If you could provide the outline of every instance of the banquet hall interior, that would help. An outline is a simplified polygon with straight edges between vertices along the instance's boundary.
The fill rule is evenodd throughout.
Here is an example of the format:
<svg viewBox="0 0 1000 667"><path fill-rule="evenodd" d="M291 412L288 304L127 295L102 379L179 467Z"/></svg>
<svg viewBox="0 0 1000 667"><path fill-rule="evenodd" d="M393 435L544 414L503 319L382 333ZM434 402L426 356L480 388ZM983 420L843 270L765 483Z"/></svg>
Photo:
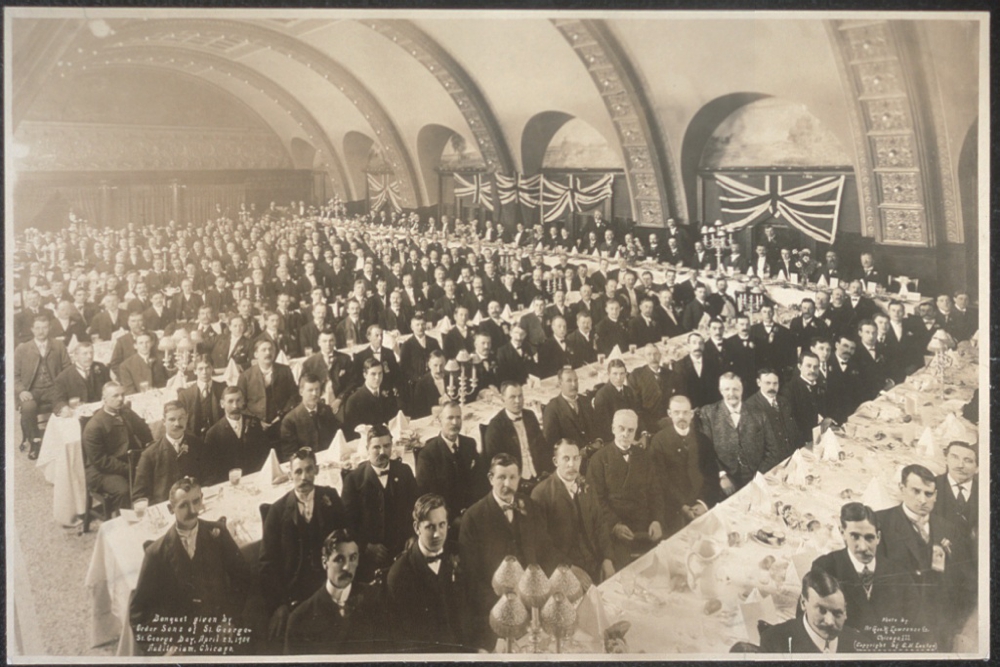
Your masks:
<svg viewBox="0 0 1000 667"><path fill-rule="evenodd" d="M267 443L232 482L234 464L202 468L207 518L231 533L251 574L243 624L253 630L252 654L295 652L293 640L268 642L267 510L288 494L304 440L289 429L327 342L350 364L348 389L334 371L319 380L320 406L337 426L318 435L318 486L339 489L362 547L356 590L382 554L351 489L386 424L404 479L415 479L405 510L393 507L410 539L366 585L374 591L416 547L411 504L429 489L430 449L454 403L464 411L460 434L475 444L471 506L447 543L460 560L459 582L483 575L489 603L461 591L479 633L463 650L605 651L615 643L652 654L767 650L766 633L794 615L811 559L844 548L842 505L859 500L882 521L879 563L900 551L882 514L904 502L908 465L931 471L940 517L957 441L978 455L979 309L988 310L988 280L982 279L984 175L982 15L851 15L423 12L183 10L5 10L6 248L7 419L6 545L9 655L58 661L156 652L134 625L148 563L177 515L171 509L181 468L138 492L149 448L164 443L188 388L202 385L202 354L223 406L190 399L185 436L210 443L213 425L226 425L229 388L238 386ZM520 634L496 621L498 578L474 570L472 532L480 503L498 499L494 471L513 464L531 514L546 478L555 479L563 437L550 415L569 366L595 423L579 449L588 489L603 503L603 471L631 414L639 455L650 458L648 545L617 550L626 521L598 528L610 551L585 575L582 598L544 593L538 609L573 599L571 629L529 608ZM711 409L726 407L726 383L741 382L743 421L772 376L785 388L849 347L862 356L871 343L872 363L827 392L794 438L759 417L775 449L758 465L729 464ZM945 554L932 527L934 567L952 607L928 613L927 650L976 654L989 636L977 631L978 523L963 495L959 518ZM678 437L685 400L722 482L714 497L673 503L672 458L657 455L657 437ZM91 382L81 358L124 387L130 454L101 451L114 432L95 433L109 400L106 384L57 397L67 368ZM707 387L681 372L701 343L722 364ZM505 442L495 422L510 415L523 386L524 420L545 451L538 456L518 419ZM418 319L442 357L407 357ZM628 373L620 404L601 397L617 381L619 361ZM282 367L289 368L290 401L274 410ZM583 309L598 339L576 349ZM389 358L370 381L372 349ZM875 639L876 651L918 650ZM745 323L755 343L734 351ZM118 465L119 489L99 462ZM740 560L756 569L738 586Z"/></svg>

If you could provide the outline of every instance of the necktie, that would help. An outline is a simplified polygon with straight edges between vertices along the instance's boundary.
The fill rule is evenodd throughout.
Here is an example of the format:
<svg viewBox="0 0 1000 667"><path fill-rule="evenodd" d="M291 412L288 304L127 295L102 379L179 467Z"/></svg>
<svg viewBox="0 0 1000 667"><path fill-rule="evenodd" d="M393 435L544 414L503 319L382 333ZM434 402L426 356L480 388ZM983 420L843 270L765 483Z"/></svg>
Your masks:
<svg viewBox="0 0 1000 667"><path fill-rule="evenodd" d="M829 640L825 640L823 649L823 653L830 653L831 651L830 642Z"/></svg>
<svg viewBox="0 0 1000 667"><path fill-rule="evenodd" d="M860 574L860 579L867 596L870 597L874 578L874 573L866 564Z"/></svg>
<svg viewBox="0 0 1000 667"><path fill-rule="evenodd" d="M304 518L307 523L311 521L312 515L312 508L304 501L300 499L298 502L298 506L301 514Z"/></svg>
<svg viewBox="0 0 1000 667"><path fill-rule="evenodd" d="M571 409L574 413L578 413L578 404L576 400L574 399L566 399Z"/></svg>
<svg viewBox="0 0 1000 667"><path fill-rule="evenodd" d="M180 538L185 549L189 557L193 560L195 553L195 542L190 534L180 534Z"/></svg>
<svg viewBox="0 0 1000 667"><path fill-rule="evenodd" d="M958 511L963 517L967 517L968 500L965 494L964 489L961 485L957 486L956 500L958 507Z"/></svg>
<svg viewBox="0 0 1000 667"><path fill-rule="evenodd" d="M914 521L912 522L915 529L918 533L921 539L925 543L929 543L929 526L927 520L924 521Z"/></svg>

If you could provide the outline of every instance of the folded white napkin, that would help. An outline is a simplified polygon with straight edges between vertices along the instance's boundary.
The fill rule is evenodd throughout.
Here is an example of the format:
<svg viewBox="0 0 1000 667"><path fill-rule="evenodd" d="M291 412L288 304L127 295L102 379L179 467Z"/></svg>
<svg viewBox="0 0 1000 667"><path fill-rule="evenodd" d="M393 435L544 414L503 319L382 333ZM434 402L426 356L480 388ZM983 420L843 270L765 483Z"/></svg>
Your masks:
<svg viewBox="0 0 1000 667"><path fill-rule="evenodd" d="M241 371L234 359L230 359L223 376L223 381L229 386L236 386L240 377Z"/></svg>

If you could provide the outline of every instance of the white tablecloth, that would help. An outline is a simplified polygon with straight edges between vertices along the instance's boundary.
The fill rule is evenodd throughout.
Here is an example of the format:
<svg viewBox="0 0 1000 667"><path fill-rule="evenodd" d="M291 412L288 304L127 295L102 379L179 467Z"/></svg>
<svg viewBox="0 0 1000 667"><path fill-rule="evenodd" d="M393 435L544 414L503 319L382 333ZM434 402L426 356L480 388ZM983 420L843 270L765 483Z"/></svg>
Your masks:
<svg viewBox="0 0 1000 667"><path fill-rule="evenodd" d="M53 502L53 515L56 522L61 525L71 525L76 518L85 512L87 493L81 439L81 430L79 418L73 417L60 417L53 414L49 420L43 437L36 466L42 469L47 482L54 485Z"/></svg>

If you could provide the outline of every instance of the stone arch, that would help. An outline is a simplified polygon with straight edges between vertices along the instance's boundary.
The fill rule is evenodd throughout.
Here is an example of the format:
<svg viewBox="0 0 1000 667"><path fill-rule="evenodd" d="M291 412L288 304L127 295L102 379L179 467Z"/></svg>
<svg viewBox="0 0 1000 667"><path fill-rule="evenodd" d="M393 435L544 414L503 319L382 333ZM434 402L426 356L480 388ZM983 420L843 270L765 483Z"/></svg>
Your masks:
<svg viewBox="0 0 1000 667"><path fill-rule="evenodd" d="M556 132L575 116L559 111L544 111L533 116L525 125L521 138L522 169L525 174L531 175L541 172L545 152Z"/></svg>

